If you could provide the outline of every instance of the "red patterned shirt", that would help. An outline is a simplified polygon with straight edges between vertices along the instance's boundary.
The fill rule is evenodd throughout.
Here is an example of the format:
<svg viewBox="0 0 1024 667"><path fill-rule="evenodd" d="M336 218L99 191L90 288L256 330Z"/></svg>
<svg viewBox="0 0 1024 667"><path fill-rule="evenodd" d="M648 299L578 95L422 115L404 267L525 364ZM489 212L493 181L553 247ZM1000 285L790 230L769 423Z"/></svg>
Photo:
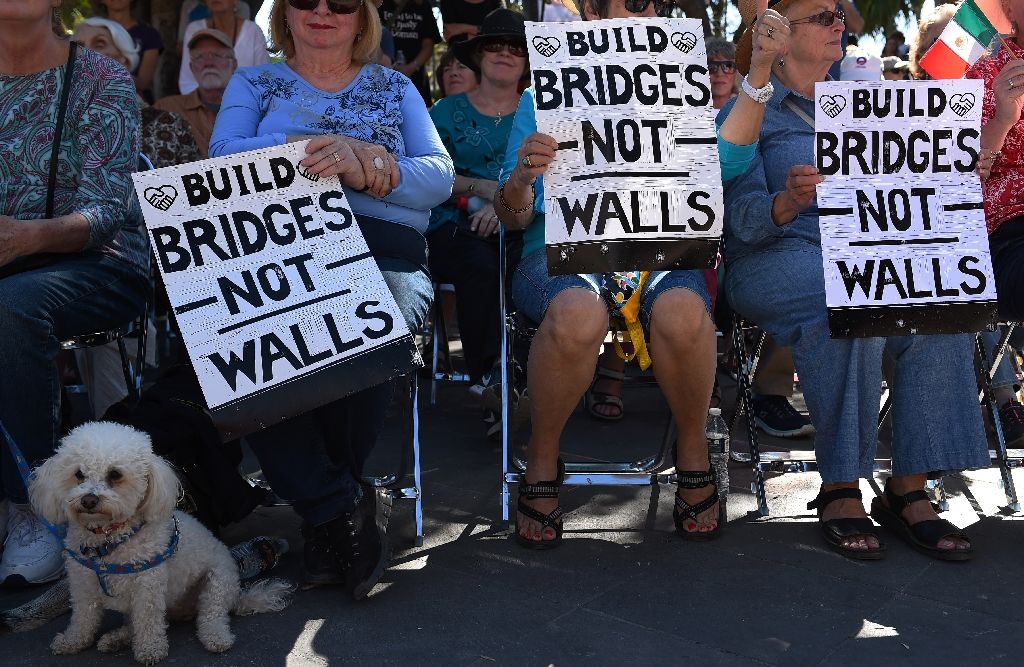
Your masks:
<svg viewBox="0 0 1024 667"><path fill-rule="evenodd" d="M1024 189L1021 185L1024 174L1024 118L1017 121L1008 132L1000 155L993 164L990 175L984 185L984 202L988 234L993 233L1000 224L1018 216L1024 216ZM982 125L987 124L996 114L996 102L991 83L1012 56L1005 46L993 56L985 57L976 62L965 74L965 78L983 80L985 84L982 114ZM1009 46L1018 58L1024 58L1024 48L1012 42Z"/></svg>

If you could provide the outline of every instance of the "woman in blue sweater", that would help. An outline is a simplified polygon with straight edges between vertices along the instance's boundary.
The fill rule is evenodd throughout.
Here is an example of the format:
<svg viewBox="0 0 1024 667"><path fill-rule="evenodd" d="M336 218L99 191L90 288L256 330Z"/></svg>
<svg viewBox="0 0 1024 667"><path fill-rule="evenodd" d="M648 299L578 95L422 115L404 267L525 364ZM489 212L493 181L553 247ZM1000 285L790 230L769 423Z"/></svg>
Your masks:
<svg viewBox="0 0 1024 667"><path fill-rule="evenodd" d="M381 27L375 4L357 0L276 0L271 14L271 35L275 50L284 54L284 62L240 69L228 85L211 141L212 157L307 140L305 165L310 172L339 178L371 250L412 331L420 327L428 311L432 292L426 265L425 232L431 208L450 197L454 176L452 163L412 82L401 73L369 63L380 42ZM394 382L361 391L248 437L275 492L290 499L303 520L305 575L311 583L344 583L356 600L367 596L387 566L387 547L383 525L376 522L375 494L363 491L359 482L362 466L374 444L391 398Z"/></svg>

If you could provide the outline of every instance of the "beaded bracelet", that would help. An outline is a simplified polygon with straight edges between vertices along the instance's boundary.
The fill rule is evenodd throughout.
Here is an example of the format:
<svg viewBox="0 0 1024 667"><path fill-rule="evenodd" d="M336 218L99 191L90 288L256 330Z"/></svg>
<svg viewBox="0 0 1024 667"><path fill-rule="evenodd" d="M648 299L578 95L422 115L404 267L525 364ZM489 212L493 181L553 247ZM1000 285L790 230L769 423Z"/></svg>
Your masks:
<svg viewBox="0 0 1024 667"><path fill-rule="evenodd" d="M498 199L501 205L508 211L514 214L518 214L526 212L533 207L533 203L536 197L534 182L531 180L530 185L531 195L530 200L527 205L521 208L514 208L506 201L504 194L504 183L498 190Z"/></svg>

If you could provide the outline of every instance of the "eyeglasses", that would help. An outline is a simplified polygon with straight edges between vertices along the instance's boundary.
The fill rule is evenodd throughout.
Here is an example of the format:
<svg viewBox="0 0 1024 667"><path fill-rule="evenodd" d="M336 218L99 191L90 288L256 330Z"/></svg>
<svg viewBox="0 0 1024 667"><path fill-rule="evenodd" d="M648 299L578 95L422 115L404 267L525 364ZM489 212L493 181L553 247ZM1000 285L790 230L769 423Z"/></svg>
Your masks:
<svg viewBox="0 0 1024 667"><path fill-rule="evenodd" d="M736 65L734 61L729 60L723 61L715 61L713 60L708 62L708 68L710 75L720 71L724 74L730 74L734 73Z"/></svg>
<svg viewBox="0 0 1024 667"><path fill-rule="evenodd" d="M518 57L527 57L528 53L527 48L524 41L512 39L495 38L484 42L481 47L483 51L491 53L498 53L507 49L511 55Z"/></svg>
<svg viewBox="0 0 1024 667"><path fill-rule="evenodd" d="M191 60L194 62L214 62L219 63L231 61L235 59L234 54L225 54L208 52L206 53L199 53L191 56Z"/></svg>
<svg viewBox="0 0 1024 667"><path fill-rule="evenodd" d="M330 12L336 14L351 14L356 12L362 5L365 0L327 0L327 7ZM320 5L320 0L288 0L289 5L298 10L308 11L316 9Z"/></svg>
<svg viewBox="0 0 1024 667"><path fill-rule="evenodd" d="M627 11L634 14L640 14L646 11L651 2L653 1L655 5L655 10L658 15L662 15L672 5L674 0L628 0L624 0L624 6Z"/></svg>
<svg viewBox="0 0 1024 667"><path fill-rule="evenodd" d="M816 23L825 27L831 27L837 19L841 22L845 24L846 16L844 11L841 8L834 11L829 10L823 11L819 13L802 19L792 20L789 23L790 26L801 24L807 24Z"/></svg>

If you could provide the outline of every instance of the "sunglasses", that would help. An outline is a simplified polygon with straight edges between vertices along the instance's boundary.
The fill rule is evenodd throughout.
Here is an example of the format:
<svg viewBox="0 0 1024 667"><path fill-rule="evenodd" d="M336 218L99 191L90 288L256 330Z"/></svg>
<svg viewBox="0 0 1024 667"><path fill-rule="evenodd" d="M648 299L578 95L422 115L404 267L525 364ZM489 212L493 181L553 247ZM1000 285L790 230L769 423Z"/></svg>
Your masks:
<svg viewBox="0 0 1024 667"><path fill-rule="evenodd" d="M811 16L802 19L792 20L789 22L790 26L801 24L809 24L816 23L825 27L831 27L837 19L841 22L845 23L846 17L845 12L840 8L835 11L827 10Z"/></svg>
<svg viewBox="0 0 1024 667"><path fill-rule="evenodd" d="M624 6L627 11L634 14L640 14L646 11L651 2L653 1L655 5L655 12L659 15L668 10L673 4L674 0L628 0L624 0Z"/></svg>
<svg viewBox="0 0 1024 667"><path fill-rule="evenodd" d="M484 42L481 47L482 50L491 53L498 53L507 49L512 56L521 57L527 57L528 53L525 42L521 40L496 38Z"/></svg>
<svg viewBox="0 0 1024 667"><path fill-rule="evenodd" d="M708 62L708 67L709 73L713 74L720 71L724 74L730 74L734 72L736 67L735 62L730 60L724 61L715 61L713 60Z"/></svg>
<svg viewBox="0 0 1024 667"><path fill-rule="evenodd" d="M336 14L351 14L356 12L362 5L365 0L327 0L327 7L330 12ZM292 7L298 10L307 11L316 9L320 5L320 0L288 0L288 4Z"/></svg>

